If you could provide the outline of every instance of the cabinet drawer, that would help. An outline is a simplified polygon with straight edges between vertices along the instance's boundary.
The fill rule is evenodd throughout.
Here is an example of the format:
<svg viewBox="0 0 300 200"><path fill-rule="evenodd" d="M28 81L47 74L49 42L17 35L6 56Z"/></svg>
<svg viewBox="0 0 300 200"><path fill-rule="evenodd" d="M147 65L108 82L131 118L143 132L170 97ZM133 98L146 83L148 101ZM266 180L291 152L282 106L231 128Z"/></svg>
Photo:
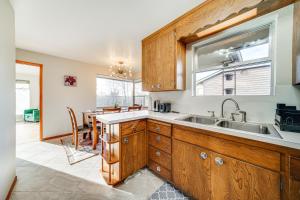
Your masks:
<svg viewBox="0 0 300 200"><path fill-rule="evenodd" d="M171 172L159 164L155 162L150 160L149 163L149 168L157 174L164 178L168 180L171 180Z"/></svg>
<svg viewBox="0 0 300 200"><path fill-rule="evenodd" d="M234 158L259 166L276 171L280 171L280 153L278 152L272 151L258 147L245 144L233 141L215 137L208 135L209 134L214 134L214 132L198 129L200 130L192 131L183 127L177 127L173 129L173 135L174 139L180 140L189 143L194 144L199 146L216 152Z"/></svg>
<svg viewBox="0 0 300 200"><path fill-rule="evenodd" d="M162 135L151 132L149 132L149 139L148 137L149 144L161 150L166 152L167 153L171 154L171 138L165 137L167 136L162 136Z"/></svg>
<svg viewBox="0 0 300 200"><path fill-rule="evenodd" d="M160 122L149 120L148 119L147 125L147 129L152 132L158 133L166 136L171 137L171 125L166 123Z"/></svg>
<svg viewBox="0 0 300 200"><path fill-rule="evenodd" d="M146 129L146 121L144 120L134 120L136 121L132 121L121 123L121 130L122 136L132 134L136 132L142 131Z"/></svg>
<svg viewBox="0 0 300 200"><path fill-rule="evenodd" d="M169 170L171 170L171 156L168 154L154 147L150 146L149 147L148 151L149 153L149 159L153 160L154 161L164 167L168 169Z"/></svg>

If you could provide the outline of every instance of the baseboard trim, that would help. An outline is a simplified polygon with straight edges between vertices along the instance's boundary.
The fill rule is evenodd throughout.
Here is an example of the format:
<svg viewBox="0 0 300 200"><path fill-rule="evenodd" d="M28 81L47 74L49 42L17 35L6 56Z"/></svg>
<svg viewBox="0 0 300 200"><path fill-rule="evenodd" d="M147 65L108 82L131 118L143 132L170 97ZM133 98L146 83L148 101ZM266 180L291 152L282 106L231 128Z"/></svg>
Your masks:
<svg viewBox="0 0 300 200"><path fill-rule="evenodd" d="M17 181L17 176L15 176L10 188L10 189L5 199L5 200L9 200L12 194L14 188Z"/></svg>
<svg viewBox="0 0 300 200"><path fill-rule="evenodd" d="M71 133L65 133L67 134L62 134L48 137L43 138L43 141L55 139L62 137L69 136L73 134Z"/></svg>

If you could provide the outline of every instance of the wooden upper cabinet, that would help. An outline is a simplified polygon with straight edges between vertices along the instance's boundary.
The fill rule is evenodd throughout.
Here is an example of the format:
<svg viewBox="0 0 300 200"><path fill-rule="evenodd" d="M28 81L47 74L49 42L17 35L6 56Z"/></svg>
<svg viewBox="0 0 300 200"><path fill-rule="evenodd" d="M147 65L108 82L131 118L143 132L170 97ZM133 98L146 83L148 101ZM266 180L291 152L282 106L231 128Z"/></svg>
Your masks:
<svg viewBox="0 0 300 200"><path fill-rule="evenodd" d="M211 164L211 175L212 195L212 199L219 200L231 200L244 199L253 200L257 199L270 200L280 200L280 173L269 170L235 159L216 153L212 153Z"/></svg>
<svg viewBox="0 0 300 200"><path fill-rule="evenodd" d="M182 53L185 48L177 50L176 33L172 28L161 32L152 37L143 40L142 45L142 74L143 90L148 91L166 91L179 90L183 89L185 80L183 71L184 71L182 62L179 62L182 57L181 56L177 57L177 52Z"/></svg>
<svg viewBox="0 0 300 200"><path fill-rule="evenodd" d="M156 40L146 40L148 41L143 41L142 46L142 84L143 90L148 91L152 91L153 89L151 86L155 83L157 82L156 77L156 58L155 60L156 54Z"/></svg>
<svg viewBox="0 0 300 200"><path fill-rule="evenodd" d="M210 167L211 163L211 154L208 150L200 148L200 147L183 142L177 140L173 140L173 158L172 156L173 164L172 162L173 168L173 181L177 187L181 189L182 191L196 199L201 199L205 200L210 199L211 193L211 186L210 175L211 171Z"/></svg>
<svg viewBox="0 0 300 200"><path fill-rule="evenodd" d="M294 19L293 24L294 22L293 29L294 29L293 32L293 84L296 85L300 85L300 0L298 0L295 2L294 9Z"/></svg>
<svg viewBox="0 0 300 200"><path fill-rule="evenodd" d="M295 2L295 0L212 0L208 0L167 25L146 38L142 42L142 74L143 90L148 91L162 91L185 90L186 68L186 45L199 40L216 33L254 18L268 13L281 8ZM294 48L294 54L298 59L295 69L294 84L298 83L300 59L297 53L300 48ZM299 40L299 34L294 36L297 42ZM299 13L295 16L299 18ZM299 20L294 23L299 23Z"/></svg>

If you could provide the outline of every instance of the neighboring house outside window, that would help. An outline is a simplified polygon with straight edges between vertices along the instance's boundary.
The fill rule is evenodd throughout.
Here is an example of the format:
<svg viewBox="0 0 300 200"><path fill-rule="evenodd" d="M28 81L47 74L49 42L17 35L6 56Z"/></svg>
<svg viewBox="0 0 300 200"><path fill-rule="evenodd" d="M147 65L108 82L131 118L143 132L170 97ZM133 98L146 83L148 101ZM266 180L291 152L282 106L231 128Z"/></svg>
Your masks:
<svg viewBox="0 0 300 200"><path fill-rule="evenodd" d="M194 96L201 96L228 95L272 95L272 70L273 66L272 55L272 23L268 24L253 28L249 30L243 30L243 28L237 28L234 30L228 32L226 37L221 35L217 36L206 43L201 43L193 45L194 58L193 77Z"/></svg>

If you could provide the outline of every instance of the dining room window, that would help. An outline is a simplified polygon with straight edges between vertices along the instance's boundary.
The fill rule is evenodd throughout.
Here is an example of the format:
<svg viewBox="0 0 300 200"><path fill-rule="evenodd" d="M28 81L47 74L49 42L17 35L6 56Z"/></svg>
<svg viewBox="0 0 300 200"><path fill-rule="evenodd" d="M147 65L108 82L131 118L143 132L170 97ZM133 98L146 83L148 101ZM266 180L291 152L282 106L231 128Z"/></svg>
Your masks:
<svg viewBox="0 0 300 200"><path fill-rule="evenodd" d="M113 79L100 76L96 78L96 96L97 94L96 105L98 107L106 107L119 106L124 107L133 105L133 81L123 80Z"/></svg>

